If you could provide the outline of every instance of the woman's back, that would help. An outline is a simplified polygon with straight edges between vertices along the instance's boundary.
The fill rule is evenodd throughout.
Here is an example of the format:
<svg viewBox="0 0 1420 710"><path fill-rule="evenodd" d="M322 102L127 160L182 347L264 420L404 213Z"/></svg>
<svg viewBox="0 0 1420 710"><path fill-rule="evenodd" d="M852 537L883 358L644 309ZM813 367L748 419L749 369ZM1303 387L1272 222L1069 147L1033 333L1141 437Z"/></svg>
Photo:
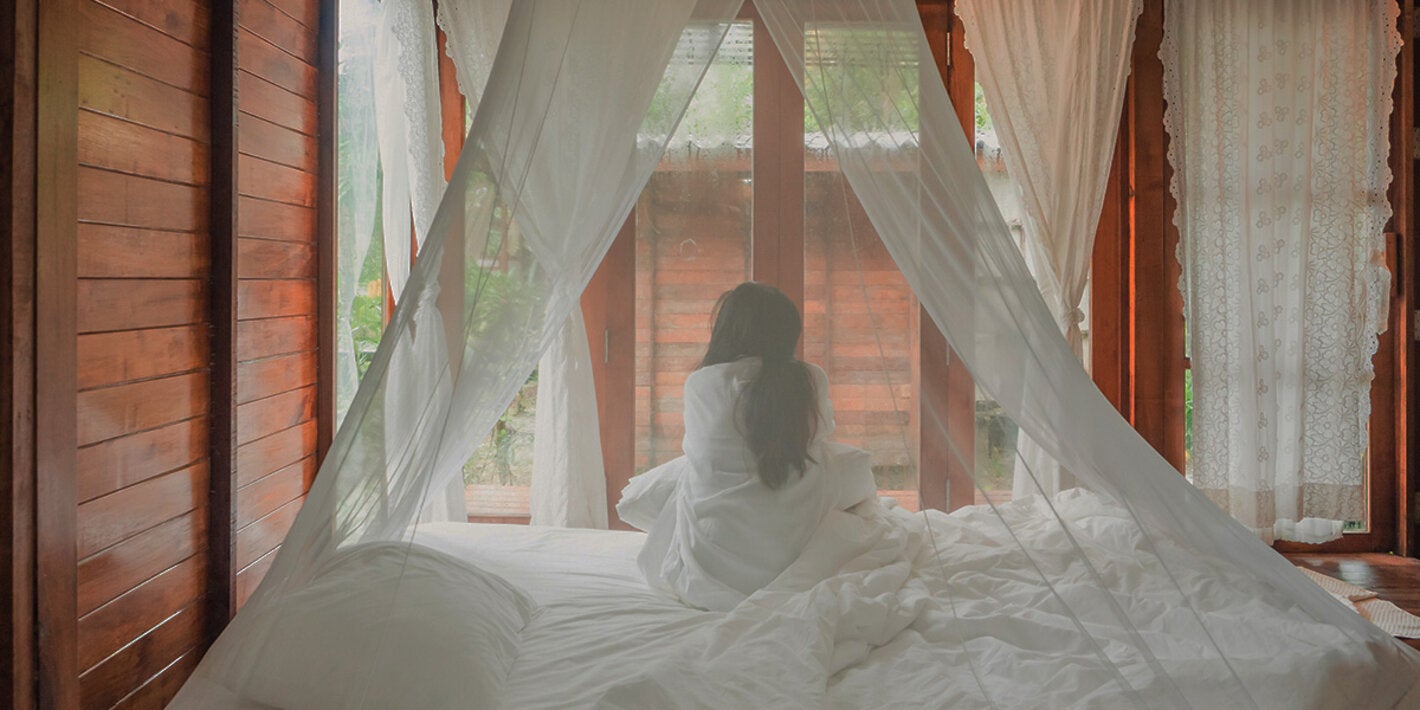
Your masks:
<svg viewBox="0 0 1420 710"><path fill-rule="evenodd" d="M817 397L817 425L807 448L808 459L802 473L793 470L783 484L770 488L758 474L756 460L744 432L740 412L741 395L759 373L761 360L752 357L702 368L688 378L685 387L685 436L683 447L689 464L674 494L651 529L638 561L649 583L699 607L721 610L733 607L750 594L768 584L798 556L827 512L845 508L874 495L874 485L864 457L833 455L827 444L835 426L824 370L807 364ZM836 465L851 460L856 466Z"/></svg>

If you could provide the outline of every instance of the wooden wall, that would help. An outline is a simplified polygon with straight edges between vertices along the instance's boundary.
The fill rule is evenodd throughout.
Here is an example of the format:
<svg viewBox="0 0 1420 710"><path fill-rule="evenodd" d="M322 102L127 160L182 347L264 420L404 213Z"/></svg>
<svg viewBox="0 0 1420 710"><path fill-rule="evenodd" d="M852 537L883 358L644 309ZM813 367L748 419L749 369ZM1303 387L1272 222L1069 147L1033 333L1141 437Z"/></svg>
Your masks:
<svg viewBox="0 0 1420 710"><path fill-rule="evenodd" d="M317 433L317 218L318 46L319 3L315 0L240 0L237 4L237 149L237 313L235 537L236 592L238 605L247 598L269 566L316 471Z"/></svg>
<svg viewBox="0 0 1420 710"><path fill-rule="evenodd" d="M7 247L3 253L6 417L16 422L42 420L43 426L7 427L4 552L6 664L0 677L1 705L67 707L161 707L179 689L212 638L261 580L307 491L329 428L319 382L330 354L320 337L333 257L322 253L329 220L328 152L322 152L318 136L330 132L329 89L318 69L332 57L333 2L318 0L46 0L26 0L0 14L5 58L3 144L12 158L4 177Z"/></svg>
<svg viewBox="0 0 1420 710"><path fill-rule="evenodd" d="M210 363L208 301L211 256L207 214L210 161L209 80L209 12L202 2L79 1L78 222L78 385L77 418L78 660L81 705L87 707L145 704L168 696L196 662L205 638L209 461Z"/></svg>

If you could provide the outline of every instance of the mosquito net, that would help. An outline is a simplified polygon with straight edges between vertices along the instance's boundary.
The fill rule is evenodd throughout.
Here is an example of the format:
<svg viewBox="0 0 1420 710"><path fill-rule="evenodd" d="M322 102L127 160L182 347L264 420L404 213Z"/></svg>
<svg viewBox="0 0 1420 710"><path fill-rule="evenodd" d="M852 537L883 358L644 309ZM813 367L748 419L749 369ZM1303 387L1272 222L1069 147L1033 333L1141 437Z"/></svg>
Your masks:
<svg viewBox="0 0 1420 710"><path fill-rule="evenodd" d="M616 707L854 706L896 702L974 707L1402 707L1420 668L1415 653L1347 609L1197 492L1127 424L1094 386L1045 303L962 131L912 0L756 0L758 17L805 100L809 155L830 163L856 256L884 247L912 294L1000 417L1075 477L1081 490L1001 502L938 410L924 406L910 436L935 441L975 482L981 504L950 515L933 512L895 518L916 546L912 577L885 591L867 571L858 589L881 613L859 615L844 586L755 596L676 651L669 649L583 703ZM430 528L463 514L446 496L462 486L462 468L559 332L657 167L698 87L741 13L740 0L527 0L513 4L462 154L389 325L298 517L265 580L206 656L175 702L176 707L521 705L479 685L457 703L425 687L448 675L471 683L485 671L448 663L456 648L500 644L452 635L463 607L431 603L418 590L443 583L490 599L507 590L495 579L458 576L420 543ZM873 311L864 264L850 261L844 283L819 286L861 303L862 356L886 360L904 321ZM994 548L1021 596L983 596L984 570L959 551ZM337 609L354 614L325 645L294 641L286 628ZM882 366L873 383L903 393L903 368ZM330 657L313 673L300 655ZM860 571L869 556L832 567ZM875 446L892 449L890 431ZM516 665L508 655L495 674Z"/></svg>

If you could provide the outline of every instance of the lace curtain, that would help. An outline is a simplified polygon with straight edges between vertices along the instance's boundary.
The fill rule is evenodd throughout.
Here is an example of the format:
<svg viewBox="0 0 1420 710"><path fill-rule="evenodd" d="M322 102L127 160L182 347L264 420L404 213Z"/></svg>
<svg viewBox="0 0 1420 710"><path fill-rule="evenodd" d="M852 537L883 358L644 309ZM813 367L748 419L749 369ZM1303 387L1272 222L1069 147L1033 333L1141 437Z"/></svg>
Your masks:
<svg viewBox="0 0 1420 710"><path fill-rule="evenodd" d="M1399 39L1395 0L1293 2L1242 0L1168 0L1165 11L1164 66L1171 162L1191 355L1194 407L1190 478L1210 498L1263 538L1319 542L1340 537L1345 520L1364 520L1363 474L1377 333L1385 328L1389 279L1383 260L1383 228L1389 216L1388 124Z"/></svg>
<svg viewBox="0 0 1420 710"><path fill-rule="evenodd" d="M1077 359L1083 357L1080 302L1088 281L1093 245L1114 148L1137 18L1142 10L1142 0L1083 0L1043 3L1032 0L962 0L956 7L966 27L966 38L1013 184L1017 187L1023 208L1024 256L1045 301ZM1022 436L1013 485L1014 498L1039 493L1050 495L1073 485L1070 475L1027 437Z"/></svg>

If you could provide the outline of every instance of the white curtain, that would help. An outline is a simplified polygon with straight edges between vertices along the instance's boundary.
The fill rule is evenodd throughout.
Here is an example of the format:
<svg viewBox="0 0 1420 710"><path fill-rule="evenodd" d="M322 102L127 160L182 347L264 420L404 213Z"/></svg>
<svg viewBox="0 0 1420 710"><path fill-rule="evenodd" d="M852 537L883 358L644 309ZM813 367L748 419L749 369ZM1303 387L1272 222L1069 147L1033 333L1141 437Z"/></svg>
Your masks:
<svg viewBox="0 0 1420 710"><path fill-rule="evenodd" d="M338 273L336 313L336 408L337 424L342 420L357 389L360 375L357 363L353 330L352 313L362 270L373 238L379 197L379 158L374 104L375 88L376 20L381 12L377 0L348 0L340 7L340 34L339 90L345 101L339 118L337 136L339 150L337 203Z"/></svg>
<svg viewBox="0 0 1420 710"><path fill-rule="evenodd" d="M531 524L570 527L607 528L607 497L590 350L581 310L575 308L539 362L533 438L532 476L529 503ZM447 38L447 52L454 63L460 91L475 111L486 85L509 12L511 0L490 0L483 2L441 2L437 19ZM531 213L527 225L538 224Z"/></svg>
<svg viewBox="0 0 1420 710"><path fill-rule="evenodd" d="M434 7L423 0L382 0L377 50L375 107L382 174L383 251L389 288L397 304L402 300L416 252L425 242L446 186L443 171L444 155L439 121L440 111ZM439 378L435 352L446 347L433 322L428 328L415 328L410 339L400 342L392 353L393 363L386 399L388 465L394 469L397 457L410 455L405 448L412 439L417 420L402 416L416 399L432 389ZM428 500L428 514L458 518L465 514L462 479L450 481Z"/></svg>
<svg viewBox="0 0 1420 710"><path fill-rule="evenodd" d="M418 0L382 0L378 59L376 108L383 175L384 254L392 293L399 301L411 269L411 227L415 245L423 244L446 186L443 175L444 153L438 119L440 111L435 27L432 4Z"/></svg>
<svg viewBox="0 0 1420 710"><path fill-rule="evenodd" d="M1142 0L1072 0L1068 2L1039 2L1035 0L961 0L956 8L966 27L966 37L1012 183L1018 188L1023 213L1024 257L1046 303L1077 358L1083 357L1081 300L1088 282L1093 245L1115 144L1137 18L1142 10ZM1051 495L1074 484L1069 474L1027 436L1020 439L1012 496Z"/></svg>
<svg viewBox="0 0 1420 710"><path fill-rule="evenodd" d="M1312 2L1237 0L1170 0L1166 6L1163 57L1171 159L1190 346L1194 408L1190 478L1214 501L1263 538L1319 542L1340 537L1344 521L1364 519L1363 474L1377 333L1385 328L1389 277L1383 262L1384 226L1389 216L1388 126L1399 39L1395 0L1319 0Z"/></svg>

